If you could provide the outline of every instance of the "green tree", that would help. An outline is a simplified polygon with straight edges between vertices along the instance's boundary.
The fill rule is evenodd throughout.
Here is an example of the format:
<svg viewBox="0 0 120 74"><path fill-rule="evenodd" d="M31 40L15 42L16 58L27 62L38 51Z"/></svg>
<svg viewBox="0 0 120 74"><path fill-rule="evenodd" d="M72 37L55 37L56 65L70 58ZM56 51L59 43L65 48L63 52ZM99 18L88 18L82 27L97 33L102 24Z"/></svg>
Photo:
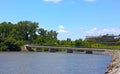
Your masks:
<svg viewBox="0 0 120 74"><path fill-rule="evenodd" d="M0 24L0 37L3 38L8 37L11 30L12 30L13 26L11 22L3 22L1 23Z"/></svg>
<svg viewBox="0 0 120 74"><path fill-rule="evenodd" d="M38 35L36 41L36 43L42 45L46 45L47 39L47 30L43 29L44 28L39 28L38 31Z"/></svg>
<svg viewBox="0 0 120 74"><path fill-rule="evenodd" d="M16 44L16 40L11 37L6 37L8 38L5 38L1 40L0 41L3 41L1 42L0 43L0 50L3 51L20 51L21 50L19 46L19 45Z"/></svg>
<svg viewBox="0 0 120 74"><path fill-rule="evenodd" d="M51 30L47 33L47 44L50 45L57 45L57 34L59 34L55 31Z"/></svg>
<svg viewBox="0 0 120 74"><path fill-rule="evenodd" d="M57 40L58 42L57 37L58 33L56 31L52 30L48 31L42 28L38 28L38 23L29 21L21 21L19 22L15 24L14 24L10 22L4 22L0 23L0 51L19 51L21 46L27 43L33 44L48 45L57 45Z"/></svg>
<svg viewBox="0 0 120 74"><path fill-rule="evenodd" d="M120 41L119 39L116 43L116 45L120 45Z"/></svg>
<svg viewBox="0 0 120 74"><path fill-rule="evenodd" d="M38 23L29 21L21 21L17 23L17 31L18 29L19 36L21 40L25 40L31 43L32 41L36 39L37 36L36 33L38 27Z"/></svg>
<svg viewBox="0 0 120 74"><path fill-rule="evenodd" d="M83 46L83 42L82 39L79 39L75 40L75 45L76 47L80 47Z"/></svg>

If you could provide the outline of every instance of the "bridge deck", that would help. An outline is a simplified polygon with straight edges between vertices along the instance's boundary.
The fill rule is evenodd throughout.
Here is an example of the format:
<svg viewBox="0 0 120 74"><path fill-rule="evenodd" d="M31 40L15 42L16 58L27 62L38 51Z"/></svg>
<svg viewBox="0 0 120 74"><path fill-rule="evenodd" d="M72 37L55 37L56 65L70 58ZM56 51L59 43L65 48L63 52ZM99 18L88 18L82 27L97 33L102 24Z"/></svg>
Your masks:
<svg viewBox="0 0 120 74"><path fill-rule="evenodd" d="M26 46L34 48L42 48L55 49L60 49L73 50L81 50L88 51L86 50L95 51L102 51L100 52L104 51L103 52L107 49L101 49L89 48L81 48L69 47L62 47L50 46L40 46L30 45L26 45Z"/></svg>

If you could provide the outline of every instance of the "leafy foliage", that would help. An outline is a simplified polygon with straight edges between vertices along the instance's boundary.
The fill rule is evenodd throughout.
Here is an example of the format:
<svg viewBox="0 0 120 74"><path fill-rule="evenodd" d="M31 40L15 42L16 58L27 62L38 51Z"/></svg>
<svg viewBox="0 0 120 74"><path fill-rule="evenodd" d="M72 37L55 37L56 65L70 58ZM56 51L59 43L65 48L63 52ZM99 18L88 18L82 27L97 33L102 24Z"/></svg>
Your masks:
<svg viewBox="0 0 120 74"><path fill-rule="evenodd" d="M42 28L40 28L39 29L38 24L37 22L25 21L21 21L16 24L14 24L10 22L4 22L0 23L0 50L3 51L18 51L20 50L20 46L21 46L27 43L28 44L32 44L47 45L56 45L57 43L56 44L57 40L57 34L58 34L57 32L52 30L48 31Z"/></svg>
<svg viewBox="0 0 120 74"><path fill-rule="evenodd" d="M4 22L0 23L0 51L18 51L22 50L19 48L25 44L30 44L43 45L56 46L73 47L83 47L100 48L113 48L120 49L120 39L115 40L114 37L114 35L111 35L107 34L99 37L98 35L97 39L95 36L95 38L82 40L83 39L77 39L74 41L71 40L71 38L67 38L66 40L58 40L57 37L58 33L56 31L52 30L49 31L44 29L45 28L39 28L38 25L40 25L36 22L26 21L21 21L19 22L15 24L14 24L10 22ZM108 43L112 44L109 47ZM114 41L114 45L113 43Z"/></svg>

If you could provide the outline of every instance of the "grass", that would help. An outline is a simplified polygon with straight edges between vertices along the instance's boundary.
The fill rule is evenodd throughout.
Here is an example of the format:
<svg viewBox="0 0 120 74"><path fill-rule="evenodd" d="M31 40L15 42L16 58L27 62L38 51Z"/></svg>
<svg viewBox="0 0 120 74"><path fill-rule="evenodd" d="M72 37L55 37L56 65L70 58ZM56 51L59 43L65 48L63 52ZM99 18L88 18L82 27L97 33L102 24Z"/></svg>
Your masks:
<svg viewBox="0 0 120 74"><path fill-rule="evenodd" d="M108 49L120 49L120 45L108 45L98 44L94 44L90 46L92 47L90 48L95 48Z"/></svg>

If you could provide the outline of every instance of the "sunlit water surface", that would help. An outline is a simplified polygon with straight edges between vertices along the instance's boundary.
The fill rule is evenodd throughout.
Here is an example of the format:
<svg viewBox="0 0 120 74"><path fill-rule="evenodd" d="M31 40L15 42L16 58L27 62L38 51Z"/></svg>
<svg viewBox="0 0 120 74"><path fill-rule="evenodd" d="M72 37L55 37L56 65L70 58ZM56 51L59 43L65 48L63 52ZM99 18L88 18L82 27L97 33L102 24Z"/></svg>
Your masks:
<svg viewBox="0 0 120 74"><path fill-rule="evenodd" d="M106 55L101 55L87 54L71 53L48 53L32 52L27 52L29 53L21 52L4 52L0 53L0 74L104 74L105 70L106 70L107 66L110 62L111 57Z"/></svg>

